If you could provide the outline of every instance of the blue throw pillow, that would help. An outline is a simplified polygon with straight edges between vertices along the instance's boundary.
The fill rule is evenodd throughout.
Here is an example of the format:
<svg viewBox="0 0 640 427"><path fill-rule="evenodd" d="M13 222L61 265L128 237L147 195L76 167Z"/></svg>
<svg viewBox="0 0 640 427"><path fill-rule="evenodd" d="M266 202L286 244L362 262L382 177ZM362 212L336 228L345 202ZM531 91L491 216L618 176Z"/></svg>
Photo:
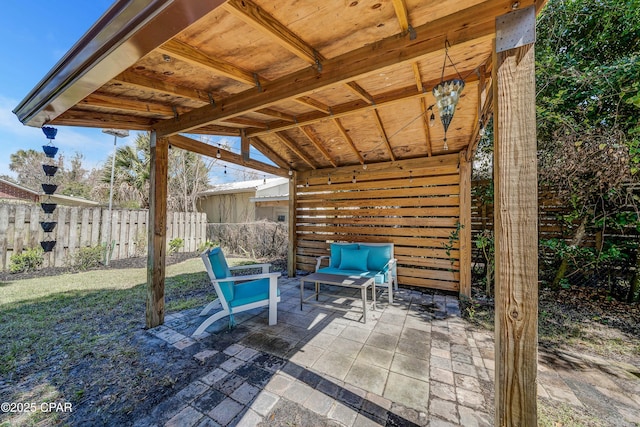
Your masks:
<svg viewBox="0 0 640 427"><path fill-rule="evenodd" d="M369 255L367 264L368 270L378 272L382 270L387 263L391 258L391 245L361 245L362 250L365 248L369 250Z"/></svg>
<svg viewBox="0 0 640 427"><path fill-rule="evenodd" d="M369 250L351 249L342 249L341 254L341 262L339 268L342 270L346 270L367 271L367 261Z"/></svg>
<svg viewBox="0 0 640 427"><path fill-rule="evenodd" d="M331 254L330 259L330 267L340 268L341 260L341 249L358 249L358 244L340 243L332 243L330 246L330 250Z"/></svg>

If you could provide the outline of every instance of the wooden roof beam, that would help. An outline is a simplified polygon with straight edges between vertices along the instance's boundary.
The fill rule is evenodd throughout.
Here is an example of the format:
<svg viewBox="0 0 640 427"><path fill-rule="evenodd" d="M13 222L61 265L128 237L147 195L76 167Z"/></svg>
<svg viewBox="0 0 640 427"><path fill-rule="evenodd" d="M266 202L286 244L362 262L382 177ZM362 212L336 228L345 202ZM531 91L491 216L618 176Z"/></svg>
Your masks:
<svg viewBox="0 0 640 427"><path fill-rule="evenodd" d="M304 105L312 108L325 114L325 116L331 114L331 108L325 104L312 98L307 96L302 96L293 100Z"/></svg>
<svg viewBox="0 0 640 427"><path fill-rule="evenodd" d="M401 35L393 35L374 44L361 47L323 62L322 73L310 66L265 84L262 91L253 88L226 98L224 105L207 106L196 109L182 116L180 121L170 120L158 123L155 128L159 136L164 136L193 129L224 118L241 115L247 112L273 105L278 102L312 94L316 91L333 85L346 83L403 64L414 62L432 53L442 51L446 39L452 45L492 36L495 28L495 16L508 12L511 8L502 0L487 0L457 13L440 18L416 28L414 39ZM534 0L523 0L521 7L528 7Z"/></svg>
<svg viewBox="0 0 640 427"><path fill-rule="evenodd" d="M389 154L391 161L395 161L396 159L391 146L387 135L377 109L374 109L374 115L376 123L382 137L382 139Z"/></svg>
<svg viewBox="0 0 640 427"><path fill-rule="evenodd" d="M244 22L261 31L277 41L280 45L300 58L311 64L316 64L323 59L317 51L310 46L298 36L250 0L228 0L225 4L225 10L244 21Z"/></svg>
<svg viewBox="0 0 640 427"><path fill-rule="evenodd" d="M273 133L284 145L298 156L302 160L313 169L317 168L305 153L304 153L297 147L297 143L285 134L280 132Z"/></svg>
<svg viewBox="0 0 640 427"><path fill-rule="evenodd" d="M290 162L288 162L277 153L270 148L264 141L257 137L249 138L251 144L259 151L268 158L280 167L285 169L290 166Z"/></svg>
<svg viewBox="0 0 640 427"><path fill-rule="evenodd" d="M417 99L427 97L429 92L417 92L414 86L410 86L390 92L378 95L374 100L375 104L366 103L361 100L349 102L331 107L331 118L339 118L353 114L367 111L411 99ZM302 125L307 125L322 121L327 119L327 115L315 112L296 116L296 123L282 122L269 123L269 130L265 131L249 131L250 136L264 135L276 131L281 131L296 128ZM434 86L441 81L439 79L423 83L425 87ZM472 74L465 79L466 84L476 81L477 76ZM452 74L451 77L457 77L457 74ZM449 77L445 76L445 79Z"/></svg>
<svg viewBox="0 0 640 427"><path fill-rule="evenodd" d="M235 66L227 62L215 58L205 54L189 45L177 39L173 39L160 46L157 50L165 54L193 65L204 67L226 77L252 86L256 86L256 81L257 77L252 73Z"/></svg>
<svg viewBox="0 0 640 427"><path fill-rule="evenodd" d="M284 177L288 177L288 170L280 168L252 159L245 160L243 156L220 148L212 145L200 142L182 135L173 135L169 137L169 143L174 147L180 148L192 152L214 158L217 158L217 154L220 153L220 159L227 162L271 174Z"/></svg>
<svg viewBox="0 0 640 427"><path fill-rule="evenodd" d="M249 126L255 128L268 129L269 127L267 124L261 121L239 117L230 118L225 120L225 122L245 126Z"/></svg>
<svg viewBox="0 0 640 427"><path fill-rule="evenodd" d="M360 164L364 165L364 158L356 147L351 138L346 131L344 127L338 118L333 118L333 121L336 126L347 143L354 153L358 158Z"/></svg>
<svg viewBox="0 0 640 427"><path fill-rule="evenodd" d="M330 154L324 147L321 141L313 134L309 128L303 126L299 128L312 143L332 165L333 167L337 167L336 162L332 158Z"/></svg>

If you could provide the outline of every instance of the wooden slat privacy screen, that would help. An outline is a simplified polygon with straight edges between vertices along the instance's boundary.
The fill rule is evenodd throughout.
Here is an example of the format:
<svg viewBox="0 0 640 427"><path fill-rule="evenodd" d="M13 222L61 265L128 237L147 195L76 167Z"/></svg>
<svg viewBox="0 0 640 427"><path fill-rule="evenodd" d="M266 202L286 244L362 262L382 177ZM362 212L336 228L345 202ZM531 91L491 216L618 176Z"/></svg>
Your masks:
<svg viewBox="0 0 640 427"><path fill-rule="evenodd" d="M460 241L454 237L460 218L460 191L459 156L456 154L425 159L393 162L384 167L370 164L365 170L361 165L300 174L297 179L296 224L296 261L298 269L309 271L314 269L316 257L329 254L329 244L334 241L383 242L392 242L398 262L398 280L401 285L424 287L454 291L460 291Z"/></svg>

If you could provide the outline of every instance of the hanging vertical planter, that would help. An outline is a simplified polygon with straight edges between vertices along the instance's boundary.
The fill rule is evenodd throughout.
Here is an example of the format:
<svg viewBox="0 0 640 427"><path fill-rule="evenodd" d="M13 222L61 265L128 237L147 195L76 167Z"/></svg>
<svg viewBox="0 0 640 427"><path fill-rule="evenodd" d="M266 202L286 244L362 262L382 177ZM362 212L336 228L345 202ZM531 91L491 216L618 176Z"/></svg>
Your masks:
<svg viewBox="0 0 640 427"><path fill-rule="evenodd" d="M46 202L41 203L41 207L45 214L50 215L53 213L57 205L56 203L50 203L50 195L54 194L58 186L50 182L52 177L56 174L58 167L50 164L43 164L42 167L48 182L42 183L42 191L49 196ZM57 129L49 126L43 126L42 130L48 140L48 144L42 146L44 152L47 157L53 159L58 152L58 148L51 144L57 133ZM49 219L48 221L41 221L40 224L43 230L47 235L46 239L40 242L41 246L45 253L52 251L56 244L56 240L52 240L48 233L52 232L57 223Z"/></svg>
<svg viewBox="0 0 640 427"><path fill-rule="evenodd" d="M45 194L50 195L54 194L58 186L54 184L44 183L42 184L41 184L43 191Z"/></svg>
<svg viewBox="0 0 640 427"><path fill-rule="evenodd" d="M43 164L42 167L44 171L46 176L51 177L55 176L58 170L58 166Z"/></svg>
<svg viewBox="0 0 640 427"><path fill-rule="evenodd" d="M54 240L45 240L47 241L42 241L40 242L41 246L45 253L50 252L52 251L56 244L56 241Z"/></svg>
<svg viewBox="0 0 640 427"><path fill-rule="evenodd" d="M57 224L57 222L51 221L41 221L40 224L44 232L49 233L54 229Z"/></svg>

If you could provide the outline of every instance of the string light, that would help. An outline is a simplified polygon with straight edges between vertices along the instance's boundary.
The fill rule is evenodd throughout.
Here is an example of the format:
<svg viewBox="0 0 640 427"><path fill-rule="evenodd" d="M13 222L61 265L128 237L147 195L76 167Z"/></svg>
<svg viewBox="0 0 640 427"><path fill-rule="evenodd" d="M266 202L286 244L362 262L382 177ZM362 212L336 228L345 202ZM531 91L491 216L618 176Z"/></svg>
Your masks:
<svg viewBox="0 0 640 427"><path fill-rule="evenodd" d="M218 148L216 154L216 158L219 159L221 158L221 153L220 148Z"/></svg>
<svg viewBox="0 0 640 427"><path fill-rule="evenodd" d="M330 185L331 185L331 178L329 173L328 177L328 181L327 184Z"/></svg>
<svg viewBox="0 0 640 427"><path fill-rule="evenodd" d="M309 181L307 177L305 186L308 187L309 187Z"/></svg>

